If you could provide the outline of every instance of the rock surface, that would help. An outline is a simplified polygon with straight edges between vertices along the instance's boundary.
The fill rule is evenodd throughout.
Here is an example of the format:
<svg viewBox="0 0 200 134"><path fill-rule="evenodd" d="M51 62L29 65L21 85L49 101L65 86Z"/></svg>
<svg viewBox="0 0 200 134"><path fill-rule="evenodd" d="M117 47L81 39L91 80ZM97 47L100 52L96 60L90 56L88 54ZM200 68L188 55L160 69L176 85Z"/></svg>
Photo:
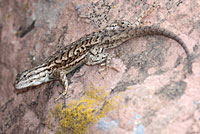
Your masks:
<svg viewBox="0 0 200 134"><path fill-rule="evenodd" d="M172 0L170 1L161 1L159 8L155 10L147 17L143 20L149 22L144 25L158 25L175 33L185 42L192 56L192 60L193 74L186 74L184 68L186 55L178 43L168 38L157 36L148 36L130 40L119 47L108 52L118 55L112 58L112 66L118 70L109 69L107 73L103 72L98 73L99 66L84 66L72 73L68 75L70 82L69 88L71 97L65 100L68 107L71 101L75 100L78 102L81 97L89 96L87 90L92 86L106 91L109 98L118 97L118 99L113 99L118 106L109 110L94 123L87 124L89 127L83 132L100 134L103 133L110 133L159 134L195 134L200 133L200 60L199 40L200 38L200 1L196 0ZM74 1L70 0L39 0L35 1L27 0L1 0L0 3L0 134L23 134L58 133L57 127L59 126L58 120L51 119L48 115L50 111L56 107L59 103L54 103L54 98L58 97L63 88L60 82L51 82L35 87L31 87L22 92L17 92L13 86L17 73L42 63L42 61L64 45L67 45L83 36L101 28L111 23L115 20L120 19L127 20L132 22L154 2L152 0L147 2L139 0L132 1L112 0L97 0L93 1L85 0L78 0ZM67 132L75 132L72 127ZM76 133L82 133L81 130ZM48 121L50 121L51 128Z"/></svg>

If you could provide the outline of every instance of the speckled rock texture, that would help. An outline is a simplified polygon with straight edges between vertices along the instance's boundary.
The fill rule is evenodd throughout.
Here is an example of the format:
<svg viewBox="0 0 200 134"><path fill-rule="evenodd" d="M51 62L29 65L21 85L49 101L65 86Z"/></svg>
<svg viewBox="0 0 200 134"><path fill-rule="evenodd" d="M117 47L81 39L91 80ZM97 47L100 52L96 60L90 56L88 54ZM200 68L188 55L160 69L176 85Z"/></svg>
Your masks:
<svg viewBox="0 0 200 134"><path fill-rule="evenodd" d="M185 42L191 54L193 74L187 74L184 67L186 62L186 56L183 49L176 41L160 36L150 36L133 39L124 43L119 47L108 52L117 56L112 57L111 66L117 69L117 71L111 68L104 72L99 72L100 66L87 66L85 65L68 75L70 83L69 88L70 97L66 99L66 108L70 100L78 100L80 96L84 96L84 89L88 89L92 83L95 87L99 87L109 93L109 97L120 96L116 101L119 106L108 112L105 117L100 118L96 123L90 124L85 133L106 134L200 134L200 48L200 0L159 0L160 7L156 9L148 16L144 18L144 25L157 25L175 33ZM85 35L102 28L116 20L127 20L132 23L155 1L139 0L75 0L0 0L0 134L26 134L57 133L56 129L50 128L47 124L49 110L54 108L59 103L54 103L54 98L58 97L59 93L63 90L62 84L57 81L51 82L35 87L30 87L19 92L13 87L17 73L38 65L62 46L67 45Z"/></svg>

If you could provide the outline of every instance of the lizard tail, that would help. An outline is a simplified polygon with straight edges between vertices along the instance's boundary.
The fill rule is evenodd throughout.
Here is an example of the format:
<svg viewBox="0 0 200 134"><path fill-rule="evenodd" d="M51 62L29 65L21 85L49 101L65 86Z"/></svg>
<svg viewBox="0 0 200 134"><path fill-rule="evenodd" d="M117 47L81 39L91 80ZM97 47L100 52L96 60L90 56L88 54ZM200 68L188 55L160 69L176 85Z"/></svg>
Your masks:
<svg viewBox="0 0 200 134"><path fill-rule="evenodd" d="M157 26L140 26L142 27L137 27L129 31L131 32L130 35L134 35L131 37L138 37L152 35L159 35L167 37L172 39L176 41L181 45L185 52L187 56L187 66L186 66L188 70L188 73L192 74L192 68L191 57L188 49L182 39L177 36L177 35L172 32L165 29L161 28Z"/></svg>

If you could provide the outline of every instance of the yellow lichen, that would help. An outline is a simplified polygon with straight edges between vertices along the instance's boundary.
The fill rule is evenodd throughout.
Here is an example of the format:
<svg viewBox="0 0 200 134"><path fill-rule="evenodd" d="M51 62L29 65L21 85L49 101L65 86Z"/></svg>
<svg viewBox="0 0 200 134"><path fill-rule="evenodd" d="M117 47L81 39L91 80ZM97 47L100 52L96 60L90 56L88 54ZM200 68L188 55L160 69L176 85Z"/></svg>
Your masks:
<svg viewBox="0 0 200 134"><path fill-rule="evenodd" d="M82 97L78 100L74 100L69 103L66 108L63 109L63 107L61 103L57 105L57 107L51 112L55 119L59 121L58 125L59 123L58 129L56 133L58 134L69 133L78 134L82 134L86 133L90 125L97 122L100 118L105 117L106 114L118 106L114 101L116 98L107 99L109 93L105 91L105 89L98 88L94 88L94 86L91 86L88 90L84 90L86 95Z"/></svg>

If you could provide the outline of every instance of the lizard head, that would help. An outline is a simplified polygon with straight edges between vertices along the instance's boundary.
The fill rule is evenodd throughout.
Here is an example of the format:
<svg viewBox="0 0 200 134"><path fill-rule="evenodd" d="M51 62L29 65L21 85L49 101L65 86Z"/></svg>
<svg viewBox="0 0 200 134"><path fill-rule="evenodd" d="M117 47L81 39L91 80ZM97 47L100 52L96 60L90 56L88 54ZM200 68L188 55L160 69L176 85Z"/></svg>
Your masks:
<svg viewBox="0 0 200 134"><path fill-rule="evenodd" d="M50 73L49 72L47 68L48 67L43 66L40 66L33 68L29 70L25 70L25 71L18 74L16 78L15 84L14 84L16 89L22 89L27 87L39 85L45 82L47 82L51 80L49 76Z"/></svg>

